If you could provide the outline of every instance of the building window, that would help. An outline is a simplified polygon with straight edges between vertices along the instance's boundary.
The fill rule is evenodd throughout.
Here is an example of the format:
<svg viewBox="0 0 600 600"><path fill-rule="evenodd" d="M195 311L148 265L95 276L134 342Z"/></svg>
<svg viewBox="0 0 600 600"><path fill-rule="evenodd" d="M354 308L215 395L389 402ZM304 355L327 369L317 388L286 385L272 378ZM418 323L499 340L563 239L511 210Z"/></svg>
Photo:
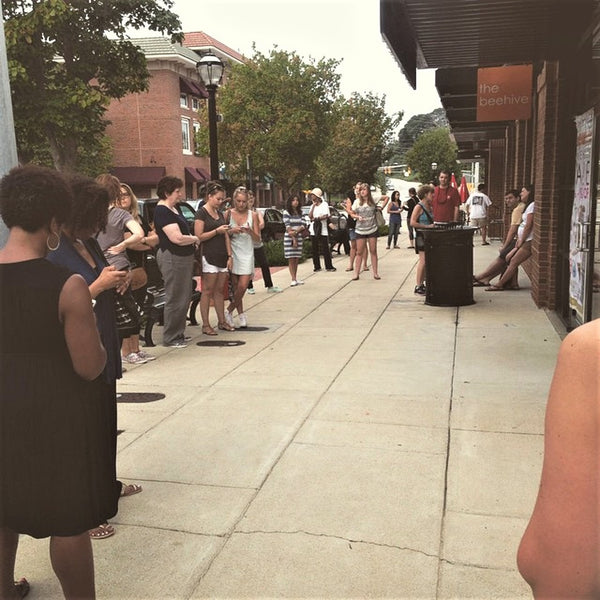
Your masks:
<svg viewBox="0 0 600 600"><path fill-rule="evenodd" d="M180 94L180 107L183 108L188 108L188 98L186 94Z"/></svg>
<svg viewBox="0 0 600 600"><path fill-rule="evenodd" d="M193 141L194 153L195 155L199 156L200 152L197 141L198 135L200 131L200 123L194 120L192 125L194 137Z"/></svg>
<svg viewBox="0 0 600 600"><path fill-rule="evenodd" d="M190 154L192 153L191 149L190 128L190 123L189 119L183 118L181 119L182 139L182 148L184 153Z"/></svg>
<svg viewBox="0 0 600 600"><path fill-rule="evenodd" d="M199 99L193 97L192 100L192 107L194 111L198 111L199 109Z"/></svg>

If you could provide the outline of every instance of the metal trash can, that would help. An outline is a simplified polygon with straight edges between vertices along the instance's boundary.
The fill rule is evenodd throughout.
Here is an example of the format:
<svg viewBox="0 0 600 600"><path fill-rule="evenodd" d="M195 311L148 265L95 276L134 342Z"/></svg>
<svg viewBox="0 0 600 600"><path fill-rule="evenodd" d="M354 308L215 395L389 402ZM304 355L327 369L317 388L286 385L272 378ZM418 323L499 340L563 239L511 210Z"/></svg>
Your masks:
<svg viewBox="0 0 600 600"><path fill-rule="evenodd" d="M473 234L479 228L473 227L447 225L423 230L425 241L426 265L426 304L437 306L461 306L473 304Z"/></svg>

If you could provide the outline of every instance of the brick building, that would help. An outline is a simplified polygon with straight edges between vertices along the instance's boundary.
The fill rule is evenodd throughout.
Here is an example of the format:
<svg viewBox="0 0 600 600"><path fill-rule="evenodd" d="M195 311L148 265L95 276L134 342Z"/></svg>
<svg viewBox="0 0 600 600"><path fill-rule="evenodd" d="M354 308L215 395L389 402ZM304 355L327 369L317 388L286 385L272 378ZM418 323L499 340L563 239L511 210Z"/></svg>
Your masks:
<svg viewBox="0 0 600 600"><path fill-rule="evenodd" d="M599 183L600 79L600 0L505 0L500 4L495 0L455 0L450 8L444 0L380 0L381 32L411 85L416 88L416 68L436 68L436 85L462 160L477 159L486 162L486 180L491 197L498 201L506 190L532 181L535 185L535 210L533 254L526 267L532 283L531 293L537 305L555 311L568 328L600 316L600 272ZM528 95L502 94L493 100L496 116L482 116L486 92L503 88L480 83L490 72L506 77L506 86L513 86L522 67L530 68ZM529 115L523 116L516 109L521 99L530 105Z"/></svg>
<svg viewBox="0 0 600 600"><path fill-rule="evenodd" d="M119 100L112 101L105 116L111 123L107 129L107 135L112 139L114 154L112 172L124 182L130 184L138 197L151 197L156 195L156 185L162 176L166 174L177 176L185 180L186 198L198 198L198 186L210 177L210 159L197 153L194 143L194 131L200 127L198 109L208 96L196 70L200 52L210 51L219 57L226 65L231 62L242 62L243 56L202 32L185 34L184 45L173 43L166 37L132 39L145 53L150 74L149 91L142 93L130 94Z"/></svg>

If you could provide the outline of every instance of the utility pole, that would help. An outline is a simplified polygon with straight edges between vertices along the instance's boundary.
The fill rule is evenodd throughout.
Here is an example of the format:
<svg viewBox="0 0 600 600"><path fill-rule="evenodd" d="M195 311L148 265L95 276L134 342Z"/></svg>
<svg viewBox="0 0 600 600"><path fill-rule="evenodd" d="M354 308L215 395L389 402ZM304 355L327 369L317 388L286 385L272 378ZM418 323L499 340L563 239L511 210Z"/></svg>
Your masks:
<svg viewBox="0 0 600 600"><path fill-rule="evenodd" d="M18 164L15 133L8 70L2 4L0 0L0 178L12 168ZM8 230L0 218L0 247L5 245L8 234Z"/></svg>

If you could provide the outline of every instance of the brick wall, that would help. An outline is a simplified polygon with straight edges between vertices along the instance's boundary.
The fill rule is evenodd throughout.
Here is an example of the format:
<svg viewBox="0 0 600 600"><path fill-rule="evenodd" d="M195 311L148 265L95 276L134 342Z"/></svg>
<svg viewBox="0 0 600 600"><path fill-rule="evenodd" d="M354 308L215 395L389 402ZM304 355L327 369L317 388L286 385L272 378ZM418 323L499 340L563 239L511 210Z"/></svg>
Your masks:
<svg viewBox="0 0 600 600"><path fill-rule="evenodd" d="M524 266L532 281L532 296L538 306L554 309L556 296L556 273L559 214L559 206L560 194L558 173L561 155L560 151L559 120L561 105L559 66L557 62L545 62L537 78L536 85L537 98L534 135L534 153L533 170L535 174L535 188L534 239L532 247L532 259Z"/></svg>
<svg viewBox="0 0 600 600"><path fill-rule="evenodd" d="M190 135L193 139L192 123L198 120L197 113L192 108L191 97L189 97L189 108L180 107L180 76L192 77L192 72L185 72L179 67L167 63L162 65L149 65L151 75L148 92L127 95L122 99L111 103L107 112L107 119L112 122L107 129L107 134L112 140L114 153L113 166L125 167L134 166L165 166L166 174L178 176L185 181L185 167L203 168L209 172L209 158L197 156L192 153L184 153L182 146L181 118L186 117L190 122ZM197 197L197 187L186 181L186 197ZM134 186L134 190L141 195L148 196L150 189L146 186Z"/></svg>

